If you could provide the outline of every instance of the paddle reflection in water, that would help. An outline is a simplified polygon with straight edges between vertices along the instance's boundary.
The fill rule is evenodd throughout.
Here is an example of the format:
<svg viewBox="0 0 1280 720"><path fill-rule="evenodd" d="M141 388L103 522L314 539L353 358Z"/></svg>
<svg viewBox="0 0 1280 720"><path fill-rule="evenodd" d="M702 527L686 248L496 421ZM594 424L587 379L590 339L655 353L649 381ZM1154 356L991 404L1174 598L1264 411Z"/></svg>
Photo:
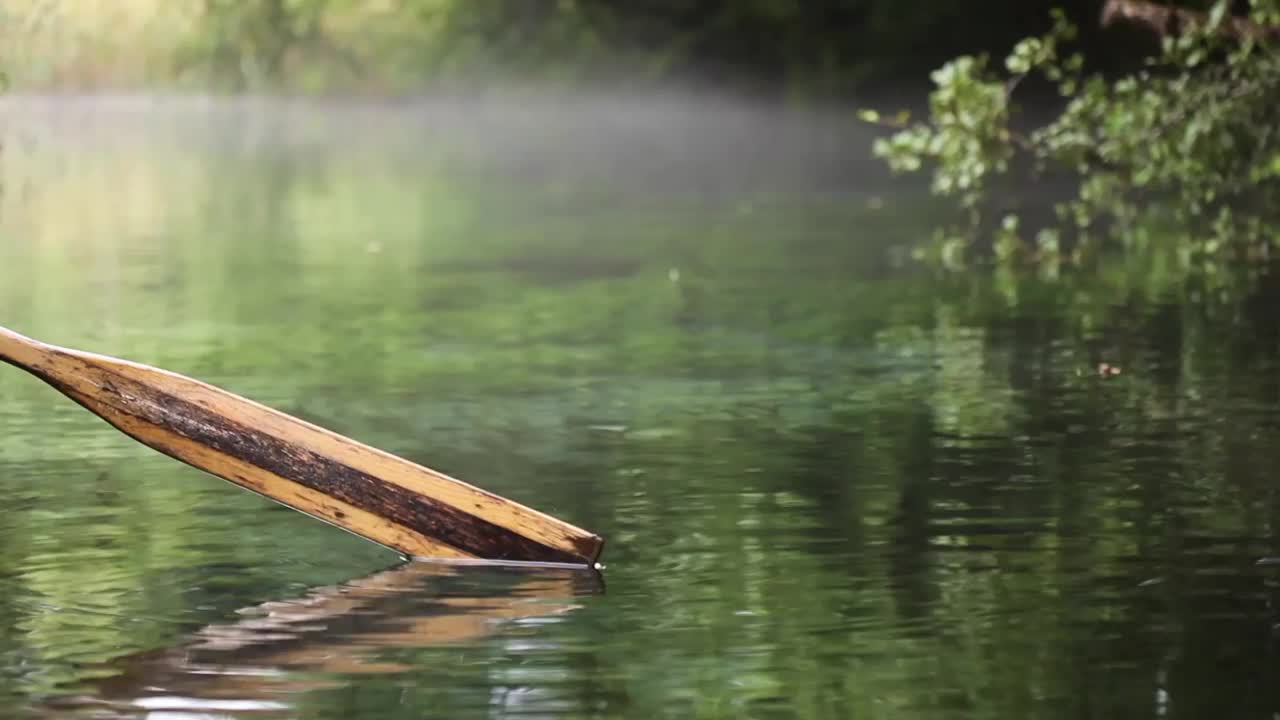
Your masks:
<svg viewBox="0 0 1280 720"><path fill-rule="evenodd" d="M502 630L515 621L546 619L580 608L579 599L604 593L604 582L598 571L576 566L415 561L339 585L316 588L297 599L268 602L241 610L242 620L203 627L176 646L126 656L107 664L113 674L86 692L48 702L46 717L163 718L292 716L296 711L292 700L306 692L332 688L342 683L343 674L393 674L413 669L409 666L378 658L385 650L432 647L475 640Z"/></svg>

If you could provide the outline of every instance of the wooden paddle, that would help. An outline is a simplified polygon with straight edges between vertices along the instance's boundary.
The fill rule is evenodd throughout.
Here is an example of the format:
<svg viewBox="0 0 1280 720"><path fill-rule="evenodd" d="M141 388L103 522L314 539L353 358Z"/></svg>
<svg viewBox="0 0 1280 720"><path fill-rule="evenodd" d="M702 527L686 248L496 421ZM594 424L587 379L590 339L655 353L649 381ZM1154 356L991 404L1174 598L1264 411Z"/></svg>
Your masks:
<svg viewBox="0 0 1280 720"><path fill-rule="evenodd" d="M495 560L595 564L604 542L598 536L507 499L196 380L145 365L45 344L0 327L0 360L30 372L131 437L167 455L412 557L469 557Z"/></svg>

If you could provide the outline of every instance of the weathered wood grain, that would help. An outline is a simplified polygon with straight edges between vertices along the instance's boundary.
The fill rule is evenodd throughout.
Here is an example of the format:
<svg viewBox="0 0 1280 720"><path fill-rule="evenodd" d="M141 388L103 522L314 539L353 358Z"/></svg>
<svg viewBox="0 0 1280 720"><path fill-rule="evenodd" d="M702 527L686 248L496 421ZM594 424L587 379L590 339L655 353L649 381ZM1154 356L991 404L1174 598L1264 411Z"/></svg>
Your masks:
<svg viewBox="0 0 1280 720"><path fill-rule="evenodd" d="M412 557L473 557L498 560L592 564L598 559L604 541L596 535L515 502L191 378L129 361L47 345L0 327L0 360L27 370L128 435L165 454Z"/></svg>

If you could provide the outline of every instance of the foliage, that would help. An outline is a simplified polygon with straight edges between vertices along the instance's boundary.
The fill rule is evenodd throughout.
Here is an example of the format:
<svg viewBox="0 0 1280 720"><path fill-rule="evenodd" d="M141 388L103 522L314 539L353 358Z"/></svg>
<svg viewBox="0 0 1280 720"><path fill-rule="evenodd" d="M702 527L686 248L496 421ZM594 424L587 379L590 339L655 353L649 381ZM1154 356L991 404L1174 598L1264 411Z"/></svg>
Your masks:
<svg viewBox="0 0 1280 720"><path fill-rule="evenodd" d="M954 198L967 213L966 223L942 237L938 250L953 257L962 246L977 244L984 228L995 227L995 252L1004 257L1079 258L1097 246L1101 228L1119 230L1111 234L1139 242L1152 222L1186 230L1190 253L1264 251L1269 229L1280 217L1280 138L1273 111L1280 98L1280 53L1266 37L1242 37L1222 32L1230 3L1219 0L1201 22L1164 39L1159 53L1139 71L1113 78L1085 72L1085 57L1067 49L1078 31L1059 11L1052 32L1020 41L1004 60L1004 74L994 69L986 56L961 56L935 72L927 122L884 121L872 111L863 118L902 128L873 148L897 172L914 172L931 168L933 192ZM1014 183L1023 184L1028 176L1047 182L1066 177L1072 190L1055 207L1055 217L1035 234L1018 212L1000 213L998 196ZM1014 93L1034 76L1049 81L1062 99L1057 116L1028 133L1017 115ZM1279 3L1255 0L1250 18L1260 25L1274 24ZM1074 242L1060 246L1061 231L1069 231Z"/></svg>
<svg viewBox="0 0 1280 720"><path fill-rule="evenodd" d="M873 81L914 76L966 48L1000 46L1039 28L1027 23L1022 0L996 0L987 12L974 13L962 4L939 4L930 0L666 0L642 3L596 0L170 0L87 3L76 0L12 0L0 6L0 64L11 69L16 85L25 88L192 88L202 90L320 92L349 91L403 92L443 83L537 80L550 83L695 81L728 90L760 89L805 97L847 95ZM1093 14L1092 0L1063 0L1078 14Z"/></svg>

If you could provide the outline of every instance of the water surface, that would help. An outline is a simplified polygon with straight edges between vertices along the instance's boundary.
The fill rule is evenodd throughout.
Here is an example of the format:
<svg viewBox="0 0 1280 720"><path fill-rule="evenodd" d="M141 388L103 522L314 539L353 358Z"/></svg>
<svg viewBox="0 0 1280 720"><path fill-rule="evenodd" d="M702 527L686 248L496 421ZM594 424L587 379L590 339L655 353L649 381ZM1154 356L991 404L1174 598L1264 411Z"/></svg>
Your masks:
<svg viewBox="0 0 1280 720"><path fill-rule="evenodd" d="M519 717L1020 718L1269 717L1279 710L1276 642L1280 499L1273 471L1280 463L1280 278L1259 267L1189 274L1172 252L1118 260L1099 272L937 273L908 263L906 247L927 237L938 210L907 189L890 192L840 118L719 105L452 101L399 107L122 98L107 101L7 100L0 168L0 322L45 340L143 361L204 379L548 511L608 537L604 572L400 563L396 555L152 453L15 369L0 373L0 704L6 717L323 718Z"/></svg>

